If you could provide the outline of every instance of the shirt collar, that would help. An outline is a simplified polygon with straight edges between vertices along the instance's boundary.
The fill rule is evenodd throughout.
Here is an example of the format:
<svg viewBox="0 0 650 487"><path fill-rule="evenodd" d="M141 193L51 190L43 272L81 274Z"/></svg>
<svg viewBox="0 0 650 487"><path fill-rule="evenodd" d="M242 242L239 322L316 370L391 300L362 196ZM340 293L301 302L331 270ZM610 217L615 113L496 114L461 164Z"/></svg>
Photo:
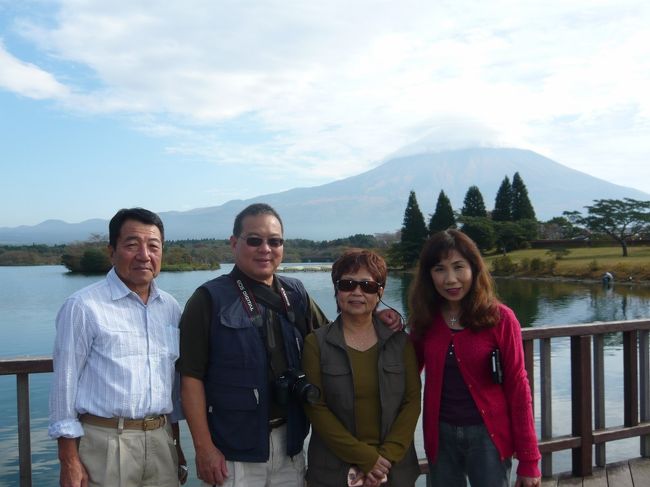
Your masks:
<svg viewBox="0 0 650 487"><path fill-rule="evenodd" d="M109 285L112 300L118 300L130 295L136 296L141 301L138 295L133 291L120 279L116 272L115 267L112 267L106 278ZM148 302L160 298L160 292L154 278L150 285L150 293Z"/></svg>

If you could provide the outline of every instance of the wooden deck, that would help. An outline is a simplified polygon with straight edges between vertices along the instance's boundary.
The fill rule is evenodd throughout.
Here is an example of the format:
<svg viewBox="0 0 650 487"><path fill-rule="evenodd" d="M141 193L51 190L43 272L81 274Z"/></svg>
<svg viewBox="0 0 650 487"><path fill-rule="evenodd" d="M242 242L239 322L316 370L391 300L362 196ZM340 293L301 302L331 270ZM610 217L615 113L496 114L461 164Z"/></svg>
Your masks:
<svg viewBox="0 0 650 487"><path fill-rule="evenodd" d="M650 458L638 458L608 465L604 468L594 468L592 476L581 478L577 478L573 477L569 474L557 476L550 479L543 479L542 483L542 487L650 487Z"/></svg>

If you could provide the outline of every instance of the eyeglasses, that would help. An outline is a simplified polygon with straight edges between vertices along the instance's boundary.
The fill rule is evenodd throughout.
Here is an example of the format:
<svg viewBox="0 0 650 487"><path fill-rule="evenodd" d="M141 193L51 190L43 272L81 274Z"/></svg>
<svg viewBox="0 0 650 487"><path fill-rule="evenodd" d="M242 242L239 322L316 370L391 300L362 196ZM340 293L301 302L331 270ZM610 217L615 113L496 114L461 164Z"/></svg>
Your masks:
<svg viewBox="0 0 650 487"><path fill-rule="evenodd" d="M377 293L382 286L380 283L373 281L366 280L360 281L349 279L340 279L336 281L336 286L339 291L348 292L354 291L358 285L364 293L371 294Z"/></svg>
<svg viewBox="0 0 650 487"><path fill-rule="evenodd" d="M282 247L285 239L277 237L265 238L253 236L245 237L246 244L251 247L259 247L266 241L269 247L273 248L277 248Z"/></svg>

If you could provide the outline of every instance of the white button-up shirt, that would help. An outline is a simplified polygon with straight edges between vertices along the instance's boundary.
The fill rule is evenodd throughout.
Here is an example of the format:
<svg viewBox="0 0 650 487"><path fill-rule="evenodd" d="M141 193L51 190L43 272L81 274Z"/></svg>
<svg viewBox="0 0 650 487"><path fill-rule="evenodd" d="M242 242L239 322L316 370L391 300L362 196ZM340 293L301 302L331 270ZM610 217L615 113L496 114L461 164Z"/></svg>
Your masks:
<svg viewBox="0 0 650 487"><path fill-rule="evenodd" d="M53 357L54 373L50 394L50 424L48 432L51 438L83 436L83 427L77 418L79 414L88 413L103 417L142 418L146 416L171 413L174 408L172 394L177 397L178 389L174 365L179 353L179 323L181 311L177 301L169 294L160 290L152 280L148 302L144 304L138 295L126 286L112 269L103 280L79 290L66 300L56 317L56 334Z"/></svg>

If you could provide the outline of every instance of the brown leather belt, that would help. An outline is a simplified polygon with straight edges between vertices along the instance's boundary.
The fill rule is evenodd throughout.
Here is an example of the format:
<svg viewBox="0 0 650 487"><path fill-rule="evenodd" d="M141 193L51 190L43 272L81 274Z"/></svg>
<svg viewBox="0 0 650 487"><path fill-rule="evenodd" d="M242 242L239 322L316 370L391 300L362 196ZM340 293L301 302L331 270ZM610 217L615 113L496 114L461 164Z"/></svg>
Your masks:
<svg viewBox="0 0 650 487"><path fill-rule="evenodd" d="M286 418L277 418L269 420L269 428L272 429L278 428L286 423Z"/></svg>
<svg viewBox="0 0 650 487"><path fill-rule="evenodd" d="M167 420L165 415L158 415L137 419L123 419L122 429L126 429L146 431L154 430L162 427L166 424ZM86 413L79 416L81 422L97 426L115 429L119 429L120 425L120 418L105 418Z"/></svg>

